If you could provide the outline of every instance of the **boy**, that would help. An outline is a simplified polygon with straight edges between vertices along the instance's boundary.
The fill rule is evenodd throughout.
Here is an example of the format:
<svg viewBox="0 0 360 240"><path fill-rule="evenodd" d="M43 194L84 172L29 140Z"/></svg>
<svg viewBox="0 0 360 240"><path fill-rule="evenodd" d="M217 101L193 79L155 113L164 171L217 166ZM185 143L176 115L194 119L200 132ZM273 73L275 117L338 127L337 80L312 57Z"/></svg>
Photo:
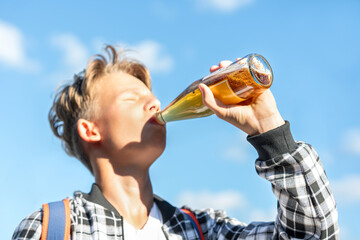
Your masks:
<svg viewBox="0 0 360 240"><path fill-rule="evenodd" d="M163 153L166 141L166 128L156 122L153 116L160 108L160 103L151 93L150 77L146 68L140 64L120 57L115 48L106 46L108 57L97 55L91 59L84 74L75 76L74 82L64 86L57 94L49 114L49 120L53 131L63 142L67 153L78 158L91 171L95 178L95 182L89 194L76 192L73 198L69 198L71 213L71 229L70 234L72 239L200 239L199 235L184 212L154 195L149 174L150 165ZM288 123L283 120L276 106L275 100L269 90L265 92L249 105L243 106L223 104L215 98L209 88L204 85L200 85L204 103L220 118L230 123L248 134L248 141L255 147L259 154L259 158L256 162L256 168L260 176L270 181L274 192L278 200L278 214L274 222L254 222L247 225L236 220L226 217L222 212L211 209L203 210L192 210L206 239L339 239L336 206L324 170L318 157L312 147L305 143L293 141ZM23 220L15 231L12 239L41 239L43 210L40 209ZM211 66L211 72L228 65L229 61L222 61L218 66Z"/></svg>

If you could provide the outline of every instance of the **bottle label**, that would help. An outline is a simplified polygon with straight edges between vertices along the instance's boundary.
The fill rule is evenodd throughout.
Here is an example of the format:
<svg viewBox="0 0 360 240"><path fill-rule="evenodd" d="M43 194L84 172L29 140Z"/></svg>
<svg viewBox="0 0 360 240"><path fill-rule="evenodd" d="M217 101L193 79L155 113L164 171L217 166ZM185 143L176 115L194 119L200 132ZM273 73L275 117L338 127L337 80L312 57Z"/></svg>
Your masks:
<svg viewBox="0 0 360 240"><path fill-rule="evenodd" d="M245 100L234 93L227 80L228 79L225 79L209 87L212 91L215 97L225 104L236 104L240 102Z"/></svg>

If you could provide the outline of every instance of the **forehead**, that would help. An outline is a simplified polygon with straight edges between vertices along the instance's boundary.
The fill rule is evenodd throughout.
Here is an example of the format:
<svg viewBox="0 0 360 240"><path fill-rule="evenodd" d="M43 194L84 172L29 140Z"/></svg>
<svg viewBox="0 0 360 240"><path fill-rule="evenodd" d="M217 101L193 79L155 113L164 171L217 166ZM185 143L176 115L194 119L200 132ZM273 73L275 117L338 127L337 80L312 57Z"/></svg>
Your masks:
<svg viewBox="0 0 360 240"><path fill-rule="evenodd" d="M122 72L114 72L116 73L111 73L106 75L103 79L102 78L98 87L97 86L98 91L97 92L101 94L108 94L112 93L117 94L117 93L132 89L144 89L144 88L148 89L144 82L143 82L139 79L129 74Z"/></svg>
<svg viewBox="0 0 360 240"><path fill-rule="evenodd" d="M129 74L122 72L117 72L106 75L103 79L103 80L101 84L102 86L111 88L115 90L126 90L126 89L139 87L140 88L147 88L147 86L139 79Z"/></svg>
<svg viewBox="0 0 360 240"><path fill-rule="evenodd" d="M122 72L117 72L108 74L101 79L96 85L93 94L94 99L98 99L101 102L107 102L112 101L121 94L128 91L144 92L150 90L141 80L129 74Z"/></svg>

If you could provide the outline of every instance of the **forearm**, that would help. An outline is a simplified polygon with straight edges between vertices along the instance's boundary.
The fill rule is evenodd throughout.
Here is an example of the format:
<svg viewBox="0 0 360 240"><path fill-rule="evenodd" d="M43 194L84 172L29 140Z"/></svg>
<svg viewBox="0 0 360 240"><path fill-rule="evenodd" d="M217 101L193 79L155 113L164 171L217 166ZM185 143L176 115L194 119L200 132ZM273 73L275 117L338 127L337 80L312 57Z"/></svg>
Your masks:
<svg viewBox="0 0 360 240"><path fill-rule="evenodd" d="M278 128L263 134L248 138L249 142L255 147L259 154L259 158L256 162L256 168L260 176L271 182L274 193L278 199L278 215L275 224L275 230L279 237L286 234L289 237L317 239L338 239L338 233L337 212L335 202L323 167L314 149L308 144L295 142L291 135L288 122L286 124Z"/></svg>

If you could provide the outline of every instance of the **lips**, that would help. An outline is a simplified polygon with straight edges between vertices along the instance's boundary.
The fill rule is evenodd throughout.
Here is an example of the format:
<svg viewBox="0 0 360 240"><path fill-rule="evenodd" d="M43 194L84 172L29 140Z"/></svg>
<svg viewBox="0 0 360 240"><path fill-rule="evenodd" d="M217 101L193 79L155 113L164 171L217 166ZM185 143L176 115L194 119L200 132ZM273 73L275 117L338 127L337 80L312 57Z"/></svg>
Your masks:
<svg viewBox="0 0 360 240"><path fill-rule="evenodd" d="M165 125L160 123L155 116L154 116L150 118L148 122L152 124L159 125L163 127L165 127Z"/></svg>

